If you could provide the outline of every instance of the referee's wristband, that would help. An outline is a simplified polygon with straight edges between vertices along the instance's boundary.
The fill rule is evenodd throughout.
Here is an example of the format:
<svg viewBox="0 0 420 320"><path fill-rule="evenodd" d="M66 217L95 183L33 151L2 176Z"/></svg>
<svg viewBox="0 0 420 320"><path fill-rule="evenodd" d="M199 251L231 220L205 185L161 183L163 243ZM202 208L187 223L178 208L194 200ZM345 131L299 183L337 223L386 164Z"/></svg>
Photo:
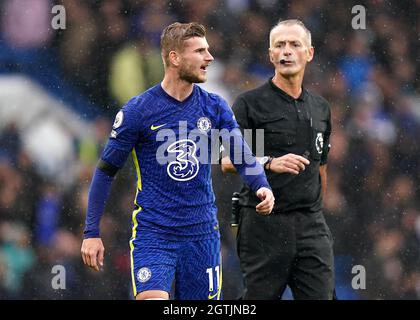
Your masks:
<svg viewBox="0 0 420 320"><path fill-rule="evenodd" d="M270 171L271 163L274 158L272 156L268 156L268 159L264 165L264 169L268 171Z"/></svg>
<svg viewBox="0 0 420 320"><path fill-rule="evenodd" d="M270 168L271 160L272 162L273 158L272 156L265 156L261 158L258 161L264 169L265 170L269 170Z"/></svg>

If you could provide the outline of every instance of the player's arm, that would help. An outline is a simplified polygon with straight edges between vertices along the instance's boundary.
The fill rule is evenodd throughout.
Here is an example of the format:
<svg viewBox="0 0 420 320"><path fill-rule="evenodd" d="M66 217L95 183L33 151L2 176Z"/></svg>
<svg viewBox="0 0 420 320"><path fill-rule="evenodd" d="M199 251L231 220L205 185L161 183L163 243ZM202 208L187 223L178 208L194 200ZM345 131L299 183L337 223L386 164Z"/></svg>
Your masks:
<svg viewBox="0 0 420 320"><path fill-rule="evenodd" d="M221 169L223 173L237 173L236 169L229 157L230 156L223 156L221 159ZM261 163L262 157L256 157L256 160Z"/></svg>
<svg viewBox="0 0 420 320"><path fill-rule="evenodd" d="M229 145L230 155L233 160L232 164L237 172L239 173L245 182L256 194L256 195L263 201L256 206L256 211L262 214L270 214L274 206L274 196L268 182L263 168L252 153L246 141L244 140L239 128L235 128L228 132L222 130L221 133L222 141Z"/></svg>
<svg viewBox="0 0 420 320"><path fill-rule="evenodd" d="M232 164L237 172L238 172L247 184L256 194L262 201L256 207L257 212L264 214L270 214L274 206L274 196L270 186L268 183L264 170L260 163L258 162L243 137L232 111L226 103L227 102L222 101L221 106L222 113L220 123L221 130L220 135L223 144L228 146L230 157L234 160Z"/></svg>
<svg viewBox="0 0 420 320"><path fill-rule="evenodd" d="M84 233L84 238L81 249L81 253L84 263L95 270L99 272L99 267L103 265L104 255L105 248L100 237L100 221L104 211L106 203L110 193L112 183L116 174L120 168L122 168L130 152L138 139L139 129L137 124L139 123L136 113L136 105L129 102L117 115L113 126L113 130L107 145L103 151L100 159L93 175L89 191Z"/></svg>
<svg viewBox="0 0 420 320"><path fill-rule="evenodd" d="M232 111L234 114L236 123L242 131L244 128L250 128L249 124L248 113L248 109L244 98L240 96L235 101L232 107ZM221 169L223 173L238 173L230 158L222 144L220 155L220 161Z"/></svg>
<svg viewBox="0 0 420 320"><path fill-rule="evenodd" d="M112 183L116 174L120 167L112 164L111 161L115 163L120 163L121 168L128 156L127 152L117 150L107 146L102 155L95 170L89 190L88 200L88 204L85 223L84 238L81 249L82 258L85 264L99 272L99 267L103 266L104 254L105 249L100 236L100 221L104 211L106 203L110 193Z"/></svg>
<svg viewBox="0 0 420 320"><path fill-rule="evenodd" d="M221 160L221 169L223 173L237 173L237 172L229 157L227 156L223 156Z"/></svg>

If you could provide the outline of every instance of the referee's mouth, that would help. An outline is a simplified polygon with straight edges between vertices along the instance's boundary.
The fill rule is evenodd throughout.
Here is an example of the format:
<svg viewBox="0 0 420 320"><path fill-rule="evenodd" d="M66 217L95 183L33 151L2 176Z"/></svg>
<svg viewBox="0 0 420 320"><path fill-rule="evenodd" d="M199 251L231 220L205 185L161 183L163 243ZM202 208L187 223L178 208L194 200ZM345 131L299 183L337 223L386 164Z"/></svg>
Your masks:
<svg viewBox="0 0 420 320"><path fill-rule="evenodd" d="M289 60L283 60L283 61L282 65L289 66L294 64L294 62Z"/></svg>

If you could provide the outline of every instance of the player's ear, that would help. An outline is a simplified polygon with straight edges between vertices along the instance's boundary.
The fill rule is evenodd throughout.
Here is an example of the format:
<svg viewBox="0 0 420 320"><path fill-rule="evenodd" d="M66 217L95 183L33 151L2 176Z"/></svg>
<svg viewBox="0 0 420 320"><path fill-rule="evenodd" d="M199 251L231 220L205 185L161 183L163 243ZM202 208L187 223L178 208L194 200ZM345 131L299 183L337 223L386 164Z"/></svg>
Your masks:
<svg viewBox="0 0 420 320"><path fill-rule="evenodd" d="M170 51L169 54L169 60L170 64L172 64L176 66L179 66L180 61L180 57L176 51Z"/></svg>

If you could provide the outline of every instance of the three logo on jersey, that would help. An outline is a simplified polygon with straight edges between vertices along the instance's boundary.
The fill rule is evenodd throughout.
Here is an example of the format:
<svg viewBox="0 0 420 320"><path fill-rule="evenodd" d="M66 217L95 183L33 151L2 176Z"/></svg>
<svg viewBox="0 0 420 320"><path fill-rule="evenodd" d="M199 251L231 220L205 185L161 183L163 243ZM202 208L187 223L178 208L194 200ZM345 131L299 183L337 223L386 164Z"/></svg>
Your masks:
<svg viewBox="0 0 420 320"><path fill-rule="evenodd" d="M192 179L198 174L199 170L199 162L196 156L196 152L197 148L195 142L189 139L185 139L176 141L167 148L167 152L176 154L176 160L169 163L167 167L167 172L169 176L173 179L177 181L187 181Z"/></svg>
<svg viewBox="0 0 420 320"><path fill-rule="evenodd" d="M200 166L199 167L199 162L196 156L197 146L193 140L189 139L182 139L173 143L167 148L167 152L176 154L176 159L168 164L167 168L167 172L169 176L173 179L177 181L187 181L192 179L198 174ZM197 122L197 128L203 133L207 133L211 128L211 121L206 117L200 117Z"/></svg>
<svg viewBox="0 0 420 320"><path fill-rule="evenodd" d="M196 155L197 151L197 144L191 139L181 139L172 143L166 148L166 152L175 156L174 160L169 162L167 166L167 173L174 181L188 181L196 177L200 169L199 162ZM211 128L211 121L206 117L200 117L197 122L197 127L201 133L207 133ZM167 125L166 124L156 125L152 124L150 130L155 131Z"/></svg>

